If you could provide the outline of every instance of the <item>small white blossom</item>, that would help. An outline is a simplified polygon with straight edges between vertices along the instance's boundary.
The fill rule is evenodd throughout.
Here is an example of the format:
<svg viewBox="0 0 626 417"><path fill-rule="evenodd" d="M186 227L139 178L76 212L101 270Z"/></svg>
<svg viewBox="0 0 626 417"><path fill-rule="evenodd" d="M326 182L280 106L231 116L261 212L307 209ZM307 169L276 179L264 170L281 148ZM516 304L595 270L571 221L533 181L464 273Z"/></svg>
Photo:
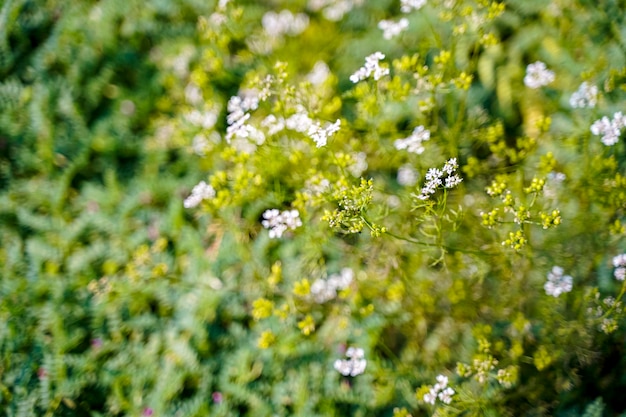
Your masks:
<svg viewBox="0 0 626 417"><path fill-rule="evenodd" d="M621 133L621 129L626 126L626 117L620 112L615 112L611 121L607 116L605 116L591 124L590 130L594 135L598 136L602 135L601 141L606 146L612 146L619 142L619 140Z"/></svg>
<svg viewBox="0 0 626 417"><path fill-rule="evenodd" d="M205 129L209 129L213 127L217 121L218 114L214 111L208 111L202 112L198 110L194 109L188 113L184 116L187 121L195 126L200 127Z"/></svg>
<svg viewBox="0 0 626 417"><path fill-rule="evenodd" d="M250 90L241 93L240 95L231 97L227 105L227 109L229 113L227 116L227 129L226 140L229 144L233 138L253 138L257 143L264 141L264 136L262 141L260 139L261 132L257 129L244 123L251 117L249 111L258 109L259 99L257 91Z"/></svg>
<svg viewBox="0 0 626 417"><path fill-rule="evenodd" d="M422 143L430 139L430 131L423 126L417 126L409 137L403 139L399 139L394 142L395 148L399 150L406 150L411 153L422 154L425 149Z"/></svg>
<svg viewBox="0 0 626 417"><path fill-rule="evenodd" d="M401 12L405 13L409 13L413 10L418 10L422 8L426 3L426 0L401 0Z"/></svg>
<svg viewBox="0 0 626 417"><path fill-rule="evenodd" d="M318 122L313 122L309 128L307 133L310 138L313 139L317 147L321 147L326 145L329 137L330 137L340 129L341 122L338 118L335 123L327 123L325 127L321 127L321 124Z"/></svg>
<svg viewBox="0 0 626 417"><path fill-rule="evenodd" d="M367 363L366 359L364 359L364 353L363 349L351 347L347 349L346 354L347 359L337 359L334 363L334 368L344 376L350 376L354 377L361 374L365 371Z"/></svg>
<svg viewBox="0 0 626 417"><path fill-rule="evenodd" d="M288 230L294 230L298 227L302 226L302 223L299 217L299 212L296 210L289 210L280 212L278 209L269 209L264 212L262 224L265 228L269 229L269 234L270 238L278 238L282 237L283 233Z"/></svg>
<svg viewBox="0 0 626 417"><path fill-rule="evenodd" d="M285 121L285 125L288 129L303 133L308 131L312 125L313 121L308 115L305 109L300 105L297 112L291 116Z"/></svg>
<svg viewBox="0 0 626 417"><path fill-rule="evenodd" d="M597 103L598 93L598 87L594 85L591 85L584 81L580 86L578 90L574 93L572 95L569 102L572 108L591 108L595 107Z"/></svg>
<svg viewBox="0 0 626 417"><path fill-rule="evenodd" d="M455 392L452 388L448 387L438 393L438 396L439 400L446 404L450 404L452 400L452 396Z"/></svg>
<svg viewBox="0 0 626 417"><path fill-rule="evenodd" d="M216 193L215 189L204 181L200 181L192 190L191 195L187 197L184 201L184 208L192 208L198 206L203 200L207 199L211 199L215 197Z"/></svg>
<svg viewBox="0 0 626 417"><path fill-rule="evenodd" d="M383 20L378 23L378 28L383 31L383 37L388 40L390 40L398 35L407 29L409 25L409 21L405 18L401 18L397 23L391 20Z"/></svg>
<svg viewBox="0 0 626 417"><path fill-rule="evenodd" d="M380 60L384 59L385 55L380 52L375 52L365 58L365 65L357 70L355 73L350 76L350 80L354 83L364 80L372 76L376 80L378 80L384 76L389 74L389 68L384 68L379 65Z"/></svg>
<svg viewBox="0 0 626 417"><path fill-rule="evenodd" d="M626 254L622 254L615 256L613 259L613 264L615 268L614 273L614 277L618 280L623 282L626 277Z"/></svg>
<svg viewBox="0 0 626 417"><path fill-rule="evenodd" d="M361 5L365 0L309 0L308 7L310 10L317 11L322 10L322 13L325 18L331 21L338 21L340 20L355 7Z"/></svg>
<svg viewBox="0 0 626 417"><path fill-rule="evenodd" d="M424 402L428 404L435 405L436 400L438 399L445 404L450 404L452 400L452 396L456 393L451 387L448 387L448 378L443 375L438 375L436 378L437 382L422 398Z"/></svg>
<svg viewBox="0 0 626 417"><path fill-rule="evenodd" d="M278 118L270 113L261 123L261 126L267 128L268 135L272 136L281 131L285 129L285 122L284 118L280 117Z"/></svg>
<svg viewBox="0 0 626 417"><path fill-rule="evenodd" d="M361 177L362 173L367 170L368 166L367 160L367 156L365 152L359 152L353 155L354 163L347 167L348 171L355 177L357 178Z"/></svg>
<svg viewBox="0 0 626 417"><path fill-rule="evenodd" d="M331 73L329 68L327 64L323 61L317 61L310 73L307 75L307 79L312 85L318 86L322 84L327 80Z"/></svg>
<svg viewBox="0 0 626 417"><path fill-rule="evenodd" d="M311 285L310 292L314 300L319 304L321 304L336 298L337 292L345 289L349 287L353 280L354 272L349 268L345 268L338 274L333 274L326 279L318 279Z"/></svg>
<svg viewBox="0 0 626 417"><path fill-rule="evenodd" d="M524 82L527 87L534 89L547 85L554 81L555 75L553 71L547 69L546 64L540 61L528 65L526 70L526 74L524 78Z"/></svg>
<svg viewBox="0 0 626 417"><path fill-rule="evenodd" d="M573 287L573 278L568 275L563 275L564 271L562 267L556 266L548 274L547 279L548 279L544 286L547 295L550 295L556 297L560 296L562 293L566 293L571 291Z"/></svg>
<svg viewBox="0 0 626 417"><path fill-rule="evenodd" d="M209 145L209 141L208 140L204 135L199 134L195 136L194 137L192 143L192 149L196 155L202 156L206 156L206 151Z"/></svg>
<svg viewBox="0 0 626 417"><path fill-rule="evenodd" d="M283 10L278 13L271 11L265 13L262 19L262 25L267 34L272 37L279 37L285 35L295 36L303 32L309 26L309 19L308 15L302 13L294 14L288 10Z"/></svg>
<svg viewBox="0 0 626 417"><path fill-rule="evenodd" d="M450 158L441 169L433 168L429 169L425 176L426 182L422 188L421 193L417 198L423 200L429 199L431 195L435 193L438 188L442 186L446 188L453 188L462 182L462 178L456 173L458 166L456 158Z"/></svg>
<svg viewBox="0 0 626 417"><path fill-rule="evenodd" d="M412 186L416 184L418 175L417 171L409 164L405 164L398 169L397 176L397 180L400 185L405 186Z"/></svg>

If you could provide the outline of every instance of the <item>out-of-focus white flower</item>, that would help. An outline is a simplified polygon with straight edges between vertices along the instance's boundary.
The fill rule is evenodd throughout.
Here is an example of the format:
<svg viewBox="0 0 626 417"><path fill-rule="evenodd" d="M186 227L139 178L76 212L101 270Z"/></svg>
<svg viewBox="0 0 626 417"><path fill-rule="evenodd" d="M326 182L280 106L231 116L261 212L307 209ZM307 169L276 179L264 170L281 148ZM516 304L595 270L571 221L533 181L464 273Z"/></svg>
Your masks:
<svg viewBox="0 0 626 417"><path fill-rule="evenodd" d="M526 74L524 78L524 82L527 87L535 89L549 84L554 81L555 75L553 71L547 69L546 64L540 61L527 65Z"/></svg>
<svg viewBox="0 0 626 417"><path fill-rule="evenodd" d="M303 32L309 26L309 19L308 15L301 13L294 14L288 10L283 10L279 12L269 11L265 13L262 19L262 25L267 34L272 37L279 37L285 35L295 36Z"/></svg>
<svg viewBox="0 0 626 417"><path fill-rule="evenodd" d="M583 82L577 91L573 93L569 101L572 108L592 108L596 106L598 97L598 87L594 85L591 85L586 82Z"/></svg>
<svg viewBox="0 0 626 417"><path fill-rule="evenodd" d="M282 237L283 233L288 230L294 230L298 227L302 226L302 223L300 219L298 210L288 210L280 212L278 209L269 209L264 212L263 215L264 220L262 222L263 227L269 230L269 238L278 238Z"/></svg>
<svg viewBox="0 0 626 417"><path fill-rule="evenodd" d="M430 139L430 131L423 126L417 126L409 137L402 139L397 139L394 143L395 148L399 150L406 150L411 153L422 154L425 149L422 143Z"/></svg>
<svg viewBox="0 0 626 417"><path fill-rule="evenodd" d="M418 10L422 8L426 3L426 0L401 0L401 12L405 13L409 13L413 10Z"/></svg>
<svg viewBox="0 0 626 417"><path fill-rule="evenodd" d="M621 133L621 129L626 126L626 117L620 112L615 112L612 120L605 116L591 124L590 130L594 135L598 136L602 135L601 141L606 146L612 146L619 142L619 140Z"/></svg>
<svg viewBox="0 0 626 417"><path fill-rule="evenodd" d="M192 208L198 206L203 200L207 199L211 199L215 197L216 193L215 189L204 181L200 181L192 190L191 195L187 197L184 201L184 208Z"/></svg>
<svg viewBox="0 0 626 417"><path fill-rule="evenodd" d="M307 133L310 138L313 139L317 147L321 147L326 145L329 137L330 137L340 129L341 122L338 118L335 123L327 123L323 128L319 122L313 122L309 128Z"/></svg>
<svg viewBox="0 0 626 417"><path fill-rule="evenodd" d="M558 266L554 266L551 272L549 272L547 277L548 279L544 286L546 294L556 297L560 296L562 293L566 293L571 291L573 287L573 278L568 275L564 275L564 269Z"/></svg>
<svg viewBox="0 0 626 417"><path fill-rule="evenodd" d="M622 254L615 256L613 259L613 264L615 268L614 273L614 277L618 280L623 282L626 277L626 254Z"/></svg>
<svg viewBox="0 0 626 417"><path fill-rule="evenodd" d="M337 359L334 363L334 368L344 376L350 376L354 377L361 374L365 371L367 363L366 359L364 359L364 352L362 348L357 348L351 347L347 349L346 354L347 359Z"/></svg>
<svg viewBox="0 0 626 417"><path fill-rule="evenodd" d="M381 67L379 64L380 61L385 58L385 55L380 52L375 52L365 58L365 65L357 70L357 71L350 76L350 80L354 83L364 80L372 76L376 80L378 80L384 76L389 74L389 68Z"/></svg>
<svg viewBox="0 0 626 417"><path fill-rule="evenodd" d="M407 18L402 18L397 22L390 20L383 20L378 23L378 28L383 31L383 36L385 39L390 40L398 35L408 28L409 22Z"/></svg>
<svg viewBox="0 0 626 417"><path fill-rule="evenodd" d="M353 155L354 163L347 167L348 170L354 177L359 178L368 167L367 156L365 152L359 152Z"/></svg>
<svg viewBox="0 0 626 417"><path fill-rule="evenodd" d="M397 180L400 185L405 186L412 186L416 184L418 178L418 174L411 164L405 164L398 169L397 176Z"/></svg>
<svg viewBox="0 0 626 417"><path fill-rule="evenodd" d="M349 287L353 280L354 274L351 268L345 268L338 274L333 274L326 279L318 279L311 285L310 292L316 302L321 304L336 298L337 292L345 289Z"/></svg>
<svg viewBox="0 0 626 417"><path fill-rule="evenodd" d="M307 76L307 80L312 84L317 86L323 84L327 80L331 73L329 68L327 64L323 61L317 61L310 73Z"/></svg>

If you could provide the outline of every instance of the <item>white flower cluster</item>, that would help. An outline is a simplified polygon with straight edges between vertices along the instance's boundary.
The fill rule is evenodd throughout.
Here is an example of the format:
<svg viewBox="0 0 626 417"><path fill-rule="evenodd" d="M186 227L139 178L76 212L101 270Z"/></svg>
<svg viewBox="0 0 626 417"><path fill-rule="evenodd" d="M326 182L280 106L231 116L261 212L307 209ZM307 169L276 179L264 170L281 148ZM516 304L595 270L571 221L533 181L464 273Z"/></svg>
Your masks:
<svg viewBox="0 0 626 417"><path fill-rule="evenodd" d="M193 187L191 194L184 201L184 208L192 208L198 206L203 200L207 199L211 199L215 197L216 193L215 189L204 181L202 181Z"/></svg>
<svg viewBox="0 0 626 417"><path fill-rule="evenodd" d="M553 71L547 69L546 64L540 61L527 65L526 74L524 78L524 82L527 87L534 89L547 85L554 81L555 75Z"/></svg>
<svg viewBox="0 0 626 417"><path fill-rule="evenodd" d="M339 21L356 6L362 5L363 0L309 0L308 5L308 9L315 11L321 10L325 18L331 21Z"/></svg>
<svg viewBox="0 0 626 417"><path fill-rule="evenodd" d="M349 359L337 359L334 363L334 368L344 376L350 376L354 377L363 373L365 370L367 363L366 359L364 359L364 352L362 348L349 347L346 351L345 355Z"/></svg>
<svg viewBox="0 0 626 417"><path fill-rule="evenodd" d="M411 153L422 154L425 149L421 142L428 141L430 138L430 131L423 126L417 126L409 137L403 139L399 139L394 142L395 148L399 150L406 150Z"/></svg>
<svg viewBox="0 0 626 417"><path fill-rule="evenodd" d="M438 375L436 378L437 382L423 397L423 401L428 404L434 405L437 399L446 404L450 404L452 400L452 396L456 392L450 387L448 387L448 378L443 375Z"/></svg>
<svg viewBox="0 0 626 417"><path fill-rule="evenodd" d="M397 180L400 185L405 186L412 186L416 184L418 178L418 174L411 164L405 164L398 169L397 174Z"/></svg>
<svg viewBox="0 0 626 417"><path fill-rule="evenodd" d="M274 133L278 131L282 130L283 126L291 130L307 134L315 142L317 147L321 147L326 145L328 139L340 129L341 122L338 118L334 123L327 123L323 128L320 122L314 120L309 117L306 110L301 106L299 106L298 111L283 122L282 119L276 121L275 117L271 122L266 123L269 126L274 126Z"/></svg>
<svg viewBox="0 0 626 417"><path fill-rule="evenodd" d="M409 22L407 18L402 18L397 22L390 20L381 20L378 24L378 28L383 31L383 36L386 40L390 40L395 37L408 28Z"/></svg>
<svg viewBox="0 0 626 417"><path fill-rule="evenodd" d="M614 277L618 280L623 282L626 277L626 253L618 255L613 258L613 264L615 268L614 273Z"/></svg>
<svg viewBox="0 0 626 417"><path fill-rule="evenodd" d="M284 118L280 117L277 118L274 114L270 114L261 122L261 126L267 129L267 133L271 136L276 134L285 129L285 122Z"/></svg>
<svg viewBox="0 0 626 417"><path fill-rule="evenodd" d="M264 219L262 222L263 227L269 230L269 238L278 238L282 237L283 233L288 230L294 230L298 227L303 226L299 216L299 212L296 210L288 210L280 212L278 209L268 209L263 214Z"/></svg>
<svg viewBox="0 0 626 417"><path fill-rule="evenodd" d="M326 279L318 279L311 285L310 292L316 302L320 304L324 303L337 297L337 291L345 289L352 283L354 274L351 268L343 268L340 274L333 274Z"/></svg>
<svg viewBox="0 0 626 417"><path fill-rule="evenodd" d="M324 61L319 61L315 63L315 64L310 73L306 77L309 82L314 85L318 86L324 83L328 78L331 74L330 68L328 66Z"/></svg>
<svg viewBox="0 0 626 417"><path fill-rule="evenodd" d="M591 133L597 136L602 135L601 141L606 146L612 146L618 143L622 128L626 127L626 117L620 112L615 112L612 120L605 116L601 119L594 122L590 127Z"/></svg>
<svg viewBox="0 0 626 417"><path fill-rule="evenodd" d="M421 194L417 197L422 200L427 200L431 195L435 193L438 188L442 186L445 188L452 188L461 183L463 179L455 173L458 168L458 166L456 158L450 158L444 165L442 169L432 168L429 170L425 176L426 181L427 181L421 190Z"/></svg>
<svg viewBox="0 0 626 417"><path fill-rule="evenodd" d="M401 11L404 13L409 13L413 10L418 10L422 8L426 3L426 0L401 0Z"/></svg>
<svg viewBox="0 0 626 417"><path fill-rule="evenodd" d="M278 13L273 11L266 12L262 19L262 25L267 34L272 37L280 37L286 34L291 36L295 36L303 32L309 26L309 18L307 14L301 13L294 14L288 10L283 10Z"/></svg>
<svg viewBox="0 0 626 417"><path fill-rule="evenodd" d="M355 154L352 154L352 158L354 159L354 163L347 167L348 171L356 178L360 178L364 171L366 171L368 167L367 156L365 152L359 152Z"/></svg>
<svg viewBox="0 0 626 417"><path fill-rule="evenodd" d="M560 296L562 293L566 293L571 291L573 287L573 278L568 275L563 275L564 269L558 266L554 266L551 272L548 273L547 278L548 279L544 286L547 295L550 295L556 297Z"/></svg>
<svg viewBox="0 0 626 417"><path fill-rule="evenodd" d="M572 108L593 108L596 106L598 97L598 87L594 85L591 85L584 81L579 87L577 91L573 93L569 101Z"/></svg>
<svg viewBox="0 0 626 417"><path fill-rule="evenodd" d="M206 111L202 112L196 109L195 109L187 113L184 116L187 121L193 125L205 129L209 129L213 127L217 121L218 115L216 111Z"/></svg>
<svg viewBox="0 0 626 417"><path fill-rule="evenodd" d="M385 55L380 52L375 52L365 58L365 65L357 70L357 71L350 76L350 80L354 83L364 80L372 76L376 80L378 80L384 76L389 74L389 68L384 68L379 65L379 61L385 58Z"/></svg>
<svg viewBox="0 0 626 417"><path fill-rule="evenodd" d="M321 147L326 145L329 137L330 137L340 129L341 122L338 118L334 123L327 123L323 128L319 122L313 122L307 131L307 135L316 143L316 147Z"/></svg>
<svg viewBox="0 0 626 417"><path fill-rule="evenodd" d="M261 145L265 139L264 134L253 126L245 123L250 117L249 110L257 110L259 102L258 95L253 90L243 95L233 96L229 101L227 107L228 112L227 121L228 126L226 136L226 140L229 144L233 138L249 139Z"/></svg>

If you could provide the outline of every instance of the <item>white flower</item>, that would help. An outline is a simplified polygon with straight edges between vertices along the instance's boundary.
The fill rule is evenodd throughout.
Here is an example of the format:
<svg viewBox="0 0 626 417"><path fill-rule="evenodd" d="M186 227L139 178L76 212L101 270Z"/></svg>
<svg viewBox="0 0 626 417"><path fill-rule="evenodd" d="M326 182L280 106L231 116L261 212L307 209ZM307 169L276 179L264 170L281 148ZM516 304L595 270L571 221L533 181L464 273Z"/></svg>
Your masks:
<svg viewBox="0 0 626 417"><path fill-rule="evenodd" d="M261 126L267 128L269 136L271 136L281 131L285 128L285 120L281 117L278 118L272 114L270 114L261 122Z"/></svg>
<svg viewBox="0 0 626 417"><path fill-rule="evenodd" d="M418 174L416 170L409 164L405 164L398 169L397 176L397 180L400 185L405 186L413 186L417 181Z"/></svg>
<svg viewBox="0 0 626 417"><path fill-rule="evenodd" d="M348 170L354 177L359 178L362 174L368 168L367 157L366 153L363 152L359 152L353 155L354 163L347 167Z"/></svg>
<svg viewBox="0 0 626 417"><path fill-rule="evenodd" d="M285 122L285 124L288 129L303 133L308 131L311 127L313 123L313 120L309 118L308 114L304 108L300 106L298 109L298 112L289 117Z"/></svg>
<svg viewBox="0 0 626 417"><path fill-rule="evenodd" d="M444 391L439 392L438 396L439 400L446 404L450 404L452 400L452 396L456 392L451 388L449 387L443 390Z"/></svg>
<svg viewBox="0 0 626 417"><path fill-rule="evenodd" d="M615 112L611 121L607 116L605 116L591 124L590 130L594 135L598 136L602 135L601 141L606 146L611 146L617 143L621 134L621 129L626 126L626 119L621 112Z"/></svg>
<svg viewBox="0 0 626 417"><path fill-rule="evenodd" d="M367 78L371 76L376 80L378 80L384 76L389 74L389 69L381 67L380 68L379 61L385 58L385 55L380 52L375 52L365 58L365 65L357 70L355 73L350 76L350 80L354 83L356 83Z"/></svg>
<svg viewBox="0 0 626 417"><path fill-rule="evenodd" d="M277 209L268 209L263 214L263 218L262 225L269 230L269 234L270 238L278 238L282 237L283 233L288 230L294 230L298 227L302 226L302 223L299 217L299 212L296 210L289 210L281 212Z"/></svg>
<svg viewBox="0 0 626 417"><path fill-rule="evenodd" d="M399 139L394 142L395 148L399 150L406 150L411 153L422 154L425 149L421 142L428 141L430 138L430 131L423 126L417 126L409 137L403 139Z"/></svg>
<svg viewBox="0 0 626 417"><path fill-rule="evenodd" d="M426 200L430 198L430 195L434 194L439 187L443 185L446 188L453 188L462 182L462 178L458 175L456 173L458 166L456 158L450 158L441 169L433 168L429 169L425 176L426 182L422 188L421 193L417 198L422 200Z"/></svg>
<svg viewBox="0 0 626 417"><path fill-rule="evenodd" d="M598 94L598 90L597 86L588 84L587 82L583 82L580 86L578 90L574 93L572 95L569 102L572 108L586 108L584 107L592 108L596 106L597 102Z"/></svg>
<svg viewBox="0 0 626 417"><path fill-rule="evenodd" d="M313 122L309 128L307 133L310 138L313 139L317 147L321 147L326 145L329 137L330 137L340 129L341 122L338 118L335 123L327 123L325 127L321 127L321 124L318 122Z"/></svg>
<svg viewBox="0 0 626 417"><path fill-rule="evenodd" d="M524 82L527 87L535 89L548 84L554 81L555 75L553 71L548 70L544 62L538 61L528 65L526 70L526 74L524 78Z"/></svg>
<svg viewBox="0 0 626 417"><path fill-rule="evenodd" d="M573 278L568 275L563 275L564 271L562 267L556 266L548 273L547 277L547 281L544 285L544 289L547 295L550 295L556 297L560 296L562 293L566 293L571 291L573 287Z"/></svg>
<svg viewBox="0 0 626 417"><path fill-rule="evenodd" d="M423 401L428 404L434 405L437 398L437 394L435 392L434 394L432 390L423 395Z"/></svg>
<svg viewBox="0 0 626 417"><path fill-rule="evenodd" d="M293 36L300 34L309 26L309 19L308 15L302 13L294 14L288 10L283 10L278 13L271 11L265 13L262 19L262 25L268 35L272 37L279 37L285 34Z"/></svg>
<svg viewBox="0 0 626 417"><path fill-rule="evenodd" d="M423 7L426 3L426 0L401 0L401 11L404 13L409 13L413 10L418 10Z"/></svg>
<svg viewBox="0 0 626 417"><path fill-rule="evenodd" d="M353 281L354 272L349 268L343 268L339 274L333 274L326 279L318 279L311 285L310 292L316 302L320 304L324 303L337 297L337 291L347 289ZM353 354L359 354L359 351L354 351L348 350L347 356L352 357Z"/></svg>
<svg viewBox="0 0 626 417"><path fill-rule="evenodd" d="M322 84L327 80L331 73L329 68L327 64L323 61L317 61L310 73L307 75L307 79L312 85L318 86Z"/></svg>
<svg viewBox="0 0 626 417"><path fill-rule="evenodd" d="M252 137L257 144L262 143L265 138L260 139L261 132L252 126L244 124L250 117L249 111L254 110L258 108L259 100L258 93L252 89L241 93L240 95L231 97L227 105L227 109L229 113L227 116L227 129L226 140L229 144L233 138L247 138Z"/></svg>
<svg viewBox="0 0 626 417"><path fill-rule="evenodd" d="M195 126L204 128L205 129L209 129L213 127L217 121L218 116L217 112L211 111L202 112L194 109L188 113L184 116L187 121Z"/></svg>
<svg viewBox="0 0 626 417"><path fill-rule="evenodd" d="M184 201L184 208L192 208L198 206L203 200L207 199L211 199L215 197L216 193L215 189L204 181L200 181L192 190L191 195L187 197Z"/></svg>
<svg viewBox="0 0 626 417"><path fill-rule="evenodd" d="M448 377L439 374L436 378L437 382L434 386L430 387L429 393L424 394L423 401L428 404L435 405L436 400L438 399L445 404L450 404L452 400L452 396L456 393L452 388L448 387Z"/></svg>
<svg viewBox="0 0 626 417"><path fill-rule="evenodd" d="M625 254L621 254L614 257L613 260L613 264L615 268L616 268L614 272L614 277L618 280L623 282L626 277L626 252Z"/></svg>
<svg viewBox="0 0 626 417"><path fill-rule="evenodd" d="M346 356L350 359L337 359L334 363L334 368L338 371L345 376L351 376L353 377L362 374L365 370L367 363L366 359L364 359L364 353L363 349L359 348L349 347L346 352Z"/></svg>
<svg viewBox="0 0 626 417"><path fill-rule="evenodd" d="M378 28L383 31L383 37L388 40L390 40L395 37L408 28L409 22L407 18L402 18L397 22L390 20L383 20L378 23Z"/></svg>

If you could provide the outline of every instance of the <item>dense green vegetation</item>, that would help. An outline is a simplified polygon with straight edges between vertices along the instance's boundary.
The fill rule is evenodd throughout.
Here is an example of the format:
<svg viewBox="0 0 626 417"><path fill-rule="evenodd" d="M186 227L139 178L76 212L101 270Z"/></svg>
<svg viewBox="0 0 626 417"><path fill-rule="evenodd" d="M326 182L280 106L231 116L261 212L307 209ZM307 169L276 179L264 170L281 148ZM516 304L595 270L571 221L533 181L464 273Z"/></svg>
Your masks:
<svg viewBox="0 0 626 417"><path fill-rule="evenodd" d="M299 0L295 1L105 0L97 1L3 0L0 11L0 412L8 416L568 416L626 416L626 328L623 296L626 291L626 116L626 3L622 0L514 0L498 2L483 0Z"/></svg>

